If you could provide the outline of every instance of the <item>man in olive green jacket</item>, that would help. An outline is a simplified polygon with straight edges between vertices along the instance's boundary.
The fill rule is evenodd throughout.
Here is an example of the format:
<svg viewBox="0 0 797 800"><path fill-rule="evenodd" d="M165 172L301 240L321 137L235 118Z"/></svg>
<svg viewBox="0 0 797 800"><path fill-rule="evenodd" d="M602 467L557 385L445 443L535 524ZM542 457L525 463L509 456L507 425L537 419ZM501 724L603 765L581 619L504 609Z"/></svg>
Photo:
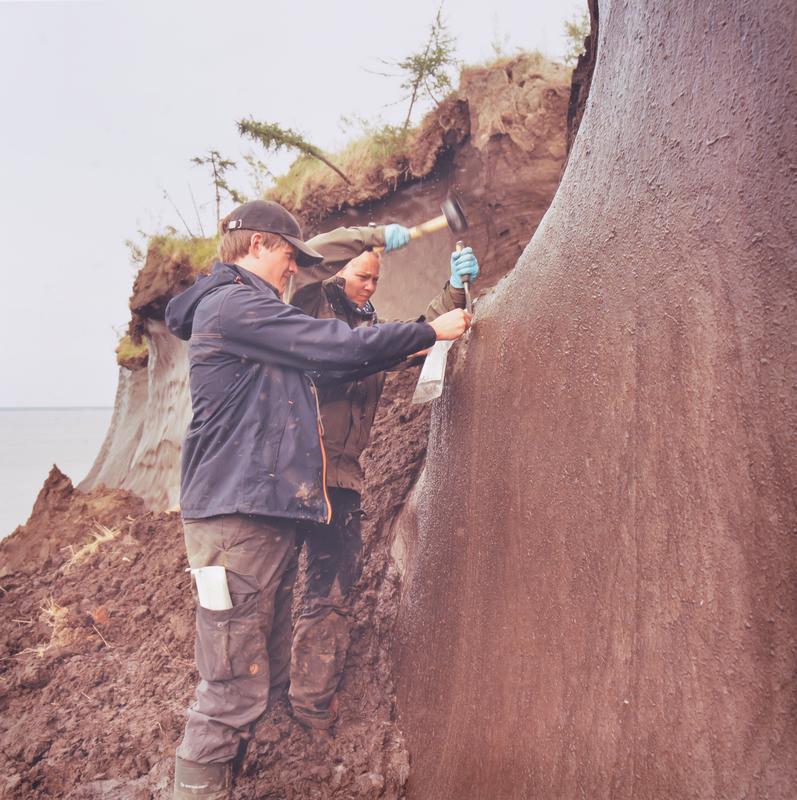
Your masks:
<svg viewBox="0 0 797 800"><path fill-rule="evenodd" d="M349 643L349 615L351 590L361 573L362 546L361 533L363 471L359 459L368 442L384 381L384 372L379 371L348 382L328 383L319 385L320 408L324 431L323 440L326 453L326 485L333 512L331 524L302 523L299 532L307 549L307 576L301 612L293 634L290 698L295 716L301 723L316 729L328 729L338 716L335 695L343 670ZM387 253L410 242L408 229L395 225L339 228L309 240L308 245L325 256L321 265L306 270L290 302L312 317L341 319L353 328L376 323L377 317L370 300L379 279L380 255L373 248L384 248ZM472 281L478 274L478 264L470 247L451 255L451 279L429 305L424 316L427 322L450 310L465 307L465 294L461 280L465 275Z"/></svg>

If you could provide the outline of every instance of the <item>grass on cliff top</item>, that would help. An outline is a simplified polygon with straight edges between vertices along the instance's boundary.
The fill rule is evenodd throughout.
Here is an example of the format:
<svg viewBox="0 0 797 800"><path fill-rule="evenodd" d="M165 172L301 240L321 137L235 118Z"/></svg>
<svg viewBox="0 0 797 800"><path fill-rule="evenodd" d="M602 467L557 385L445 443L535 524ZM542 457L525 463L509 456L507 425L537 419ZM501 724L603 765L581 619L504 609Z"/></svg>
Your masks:
<svg viewBox="0 0 797 800"><path fill-rule="evenodd" d="M395 156L410 152L414 128L404 130L400 127L386 125L380 128L368 129L360 136L353 140L340 152L334 155L331 160L356 184L382 167ZM293 162L287 174L278 177L274 186L267 192L267 196L291 208L300 208L307 190L321 185L341 182L340 178L327 166L317 159L303 154Z"/></svg>
<svg viewBox="0 0 797 800"><path fill-rule="evenodd" d="M182 260L188 260L196 272L203 271L218 257L219 236L205 238L170 235L154 235L149 240L149 248L157 248L162 254Z"/></svg>
<svg viewBox="0 0 797 800"><path fill-rule="evenodd" d="M142 339L142 341L137 345L129 335L125 335L120 340L116 350L117 363L123 367L131 363L139 360L148 353L148 346L146 340Z"/></svg>
<svg viewBox="0 0 797 800"><path fill-rule="evenodd" d="M422 130L428 117L436 112L434 108L414 127L404 130L399 126L386 125L376 129L361 120L362 133L341 151L330 156L331 161L345 173L356 187L366 185L380 174L384 183L395 181L400 175L389 164L410 161L417 136ZM265 196L295 210L301 210L305 196L334 186L339 188L343 182L330 168L316 158L301 155L294 161L286 174L277 178L274 186L267 190ZM461 66L459 77L459 84L447 97L457 94L471 77L484 72L521 64L521 72L553 75L552 69L561 69L561 65L555 65L539 51L519 50L511 54L502 53L482 63Z"/></svg>
<svg viewBox="0 0 797 800"><path fill-rule="evenodd" d="M503 68L516 61L521 57L527 65L544 68L552 63L540 50L524 50L520 49L512 53L508 53L502 52L481 62L467 65L464 65L460 71L460 80L469 73L473 72L498 68Z"/></svg>

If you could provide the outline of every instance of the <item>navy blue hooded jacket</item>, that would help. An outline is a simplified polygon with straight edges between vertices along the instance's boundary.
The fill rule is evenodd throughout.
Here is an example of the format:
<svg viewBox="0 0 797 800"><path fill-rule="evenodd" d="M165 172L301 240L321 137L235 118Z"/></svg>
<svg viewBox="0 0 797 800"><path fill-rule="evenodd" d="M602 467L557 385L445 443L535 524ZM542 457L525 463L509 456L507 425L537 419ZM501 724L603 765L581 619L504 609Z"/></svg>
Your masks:
<svg viewBox="0 0 797 800"><path fill-rule="evenodd" d="M427 323L388 323L352 329L344 322L333 319L317 320L282 302L273 287L254 274L238 266L217 262L209 276L199 278L193 286L171 300L166 309L166 324L175 335L189 341L190 385L193 415L182 449L181 509L184 518L203 518L221 514L246 513L326 522L330 511L325 492L325 465L315 387L309 374L353 370L425 349L435 343L435 330Z"/></svg>

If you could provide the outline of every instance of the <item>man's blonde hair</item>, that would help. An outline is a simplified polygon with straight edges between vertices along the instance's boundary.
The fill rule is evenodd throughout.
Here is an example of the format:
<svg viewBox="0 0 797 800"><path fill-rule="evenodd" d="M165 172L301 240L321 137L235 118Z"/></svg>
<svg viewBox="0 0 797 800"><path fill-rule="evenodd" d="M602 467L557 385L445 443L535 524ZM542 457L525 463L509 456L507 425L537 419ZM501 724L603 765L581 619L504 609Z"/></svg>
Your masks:
<svg viewBox="0 0 797 800"><path fill-rule="evenodd" d="M226 226L229 221L235 217L235 211L221 220L219 224L219 230L222 236L219 248L219 257L222 262L233 263L238 259L248 254L252 237L256 232L261 234L263 246L268 250L277 250L288 242L280 236L273 233L239 229L227 231Z"/></svg>

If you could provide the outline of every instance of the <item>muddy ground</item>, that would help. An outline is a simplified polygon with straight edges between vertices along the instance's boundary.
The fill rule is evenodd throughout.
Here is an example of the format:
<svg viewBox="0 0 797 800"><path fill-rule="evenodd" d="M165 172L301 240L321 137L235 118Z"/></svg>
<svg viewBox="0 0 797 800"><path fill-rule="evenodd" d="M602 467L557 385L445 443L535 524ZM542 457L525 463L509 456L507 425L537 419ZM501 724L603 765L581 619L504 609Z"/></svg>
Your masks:
<svg viewBox="0 0 797 800"><path fill-rule="evenodd" d="M146 513L141 500L128 492L99 489L85 495L75 489L55 467L41 492L31 519L0 546L0 798L108 798L140 800L170 796L174 749L182 733L184 714L198 679L193 662L193 605L178 513ZM389 376L365 460L366 476L364 535L366 564L354 612L352 646L340 695L341 715L331 744L318 744L289 716L285 697L278 697L257 728L236 786L235 798L400 798L410 770L409 757L395 718L389 651L397 600L397 581L388 554L390 525L416 478L425 454L429 407L409 405L418 369ZM79 552L90 541L95 552Z"/></svg>

